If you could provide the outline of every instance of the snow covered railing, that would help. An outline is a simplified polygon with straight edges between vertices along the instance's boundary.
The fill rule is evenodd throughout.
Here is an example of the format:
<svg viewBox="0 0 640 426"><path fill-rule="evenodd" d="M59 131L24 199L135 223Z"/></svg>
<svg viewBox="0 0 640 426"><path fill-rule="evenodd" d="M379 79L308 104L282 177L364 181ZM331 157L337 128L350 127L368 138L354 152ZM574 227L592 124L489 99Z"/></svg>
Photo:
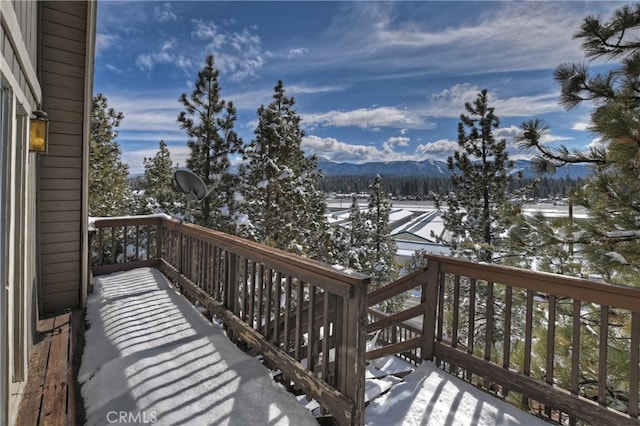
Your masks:
<svg viewBox="0 0 640 426"><path fill-rule="evenodd" d="M366 295L369 278L359 274L343 272L324 264L234 236L165 217L135 217L94 220L95 233L92 248L94 275L143 266L154 266L169 277L184 294L223 322L230 338L263 355L266 364L282 373L284 385L300 390L313 399L340 424L364 424L364 413L366 322Z"/></svg>
<svg viewBox="0 0 640 426"><path fill-rule="evenodd" d="M378 339L378 348L366 355L371 358L383 353L406 353L410 350L419 351L422 358L432 360L453 374L550 421L565 424L639 424L640 312L640 289L502 266L482 264L445 256L428 255L428 269L391 284L369 295L369 307L416 286L422 290L421 304L392 316L378 312L370 313L369 331L378 330L389 339ZM416 316L423 321L422 333L405 321Z"/></svg>

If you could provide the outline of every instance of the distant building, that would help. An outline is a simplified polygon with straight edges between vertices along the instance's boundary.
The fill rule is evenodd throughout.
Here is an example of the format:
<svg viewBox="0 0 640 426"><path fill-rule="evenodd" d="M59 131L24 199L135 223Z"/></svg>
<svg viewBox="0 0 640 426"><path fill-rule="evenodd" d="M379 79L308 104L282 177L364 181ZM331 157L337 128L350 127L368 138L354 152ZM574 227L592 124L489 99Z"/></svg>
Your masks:
<svg viewBox="0 0 640 426"><path fill-rule="evenodd" d="M450 254L450 248L436 241L436 236L446 239L449 233L445 228L442 218L438 210L431 210L418 215L408 222L399 225L392 230L391 235L397 245L397 252L396 259L397 263L403 265L416 251L423 250L429 253L444 254Z"/></svg>
<svg viewBox="0 0 640 426"><path fill-rule="evenodd" d="M392 208L389 217L390 226L392 230L391 235L397 246L395 261L400 265L404 265L409 258L418 250L423 250L429 253L450 254L450 248L438 242L432 235L440 236L446 239L449 233L445 229L439 210L415 211L408 208ZM331 212L327 216L329 224L349 228L349 221L350 209ZM364 212L368 208L359 209Z"/></svg>

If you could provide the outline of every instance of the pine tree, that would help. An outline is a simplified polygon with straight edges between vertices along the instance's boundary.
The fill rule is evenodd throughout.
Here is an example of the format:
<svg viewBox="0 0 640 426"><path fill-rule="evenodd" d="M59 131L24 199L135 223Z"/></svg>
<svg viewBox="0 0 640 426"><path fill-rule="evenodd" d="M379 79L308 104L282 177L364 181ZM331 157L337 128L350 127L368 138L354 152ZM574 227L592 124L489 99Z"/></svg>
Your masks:
<svg viewBox="0 0 640 426"><path fill-rule="evenodd" d="M118 135L117 128L124 117L122 113L108 107L107 98L98 93L93 99L91 121L89 171L89 215L94 216L117 216L129 213L132 198L128 183L129 168L121 159L121 151L116 140Z"/></svg>
<svg viewBox="0 0 640 426"><path fill-rule="evenodd" d="M375 290L397 279L399 270L395 262L395 257L397 249L395 242L390 234L389 216L391 207L382 179L378 174L369 186L369 197L367 210L362 212L355 197L353 200L349 215L348 244L348 250L346 260L348 267L371 277L369 291ZM384 301L380 308L385 312L391 313L401 311L404 301L408 296L403 294Z"/></svg>
<svg viewBox="0 0 640 426"><path fill-rule="evenodd" d="M636 285L640 285L640 190L640 137L638 133L640 98L640 50L637 39L640 28L640 5L620 7L607 22L593 16L587 16L573 38L580 39L587 59L601 58L620 61L608 71L591 75L587 63L561 64L555 71L554 78L561 86L561 105L570 110L585 103L593 104L590 130L600 137L601 144L583 151L569 149L563 146L555 149L542 145L541 140L549 129L548 125L539 119L527 121L522 126L523 133L519 140L520 146L538 150L537 162L541 171L551 171L570 163L585 163L593 165L593 172L584 185L576 189L572 196L574 204L586 207L589 218L585 220L573 220L562 224L562 232L567 238L562 243L581 247L580 256L587 261L585 269L579 272L585 275L597 274L607 281Z"/></svg>
<svg viewBox="0 0 640 426"><path fill-rule="evenodd" d="M428 264L426 257L428 253L425 249L419 249L414 252L407 261L404 266L404 268L407 273L411 273L425 268Z"/></svg>
<svg viewBox="0 0 640 426"><path fill-rule="evenodd" d="M372 261L373 257L371 254L373 230L370 223L367 219L367 213L360 208L357 198L353 197L349 213L348 226L346 234L346 246L347 250L344 257L345 264L349 268L359 272L373 269Z"/></svg>
<svg viewBox="0 0 640 426"><path fill-rule="evenodd" d="M501 234L507 229L516 212L508 202L508 189L514 176L510 171L514 163L508 159L505 139L495 140L493 132L501 124L494 112L494 108L489 106L487 89L480 92L474 102L464 104L468 115L461 114L458 126L458 150L453 156L448 158L448 167L451 172L452 194L436 197L436 207L441 211L445 226L451 232L451 240L446 241L439 238L441 242L451 245L454 253L485 262L496 262L501 245ZM442 209L446 203L446 210Z"/></svg>
<svg viewBox="0 0 640 426"><path fill-rule="evenodd" d="M156 213L161 212L169 214L174 214L184 210L184 197L182 193L175 188L173 175L176 169L171 158L170 152L162 139L159 143L159 149L153 158L144 158L144 175L142 183L142 188L144 191L144 204L141 209L141 213Z"/></svg>
<svg viewBox="0 0 640 426"><path fill-rule="evenodd" d="M322 242L326 241L327 225L325 216L326 206L324 195L318 188L319 173L317 169L317 157L305 157L301 147L302 138L304 134L300 126L301 119L294 108L295 99L285 96L284 84L280 80L274 89L273 102L258 109L258 122L255 132L255 137L245 150L244 157L245 161L240 170L242 181L245 214L251 225L242 227L241 234L271 246L315 258L325 258L325 248Z"/></svg>
<svg viewBox="0 0 640 426"><path fill-rule="evenodd" d="M374 289L391 282L397 278L398 274L398 269L395 262L395 257L397 249L395 242L391 236L391 232L389 220L391 209L391 204L381 176L377 175L371 184L369 190L369 194L367 218L372 229L372 256L373 254L372 270L362 271L372 277L372 283L371 288Z"/></svg>
<svg viewBox="0 0 640 426"><path fill-rule="evenodd" d="M561 87L561 105L570 110L585 103L593 104L590 130L600 137L601 145L584 150L570 150L566 147L551 148L540 143L550 127L538 118L523 123L519 145L538 151L537 161L540 172L552 172L566 164L587 163L593 166L592 174L572 195L573 204L586 207L588 214L586 219L551 220L541 217L527 221L525 232L541 241L540 263L549 263L549 253L560 253L573 268L553 272L587 276L597 275L605 281L640 286L640 137L638 133L640 98L640 47L637 41L640 28L640 5L620 7L605 23L595 16L587 16L573 38L580 39L587 59L602 58L620 61L610 67L609 71L590 75L587 63L562 64L556 69L554 77ZM590 304L582 305L580 315L581 339L579 394L595 400L600 382L605 379L608 404L623 411L627 411L629 382L628 354L631 341L631 312L608 308L608 339L607 376L603 379L598 372L599 359L598 346L593 329L600 327L601 313ZM569 335L573 333L569 321L558 320L558 333ZM544 355L546 338L541 338L533 349ZM570 359L568 352L556 361L561 365L569 365ZM558 380L568 382L568 378L559 375ZM571 343L556 346L567 349ZM555 236L545 241L544 236Z"/></svg>
<svg viewBox="0 0 640 426"><path fill-rule="evenodd" d="M239 178L229 171L232 156L241 153L242 141L233 129L237 116L236 110L232 102L227 102L220 97L219 71L215 68L213 55L209 55L203 68L198 74L194 90L189 97L183 93L179 98L185 109L179 114L178 120L189 137L188 145L191 151L187 161L187 167L202 179L208 188L215 185L216 189L202 201L199 212L195 216L198 223L208 227L231 232L235 206L235 196Z"/></svg>

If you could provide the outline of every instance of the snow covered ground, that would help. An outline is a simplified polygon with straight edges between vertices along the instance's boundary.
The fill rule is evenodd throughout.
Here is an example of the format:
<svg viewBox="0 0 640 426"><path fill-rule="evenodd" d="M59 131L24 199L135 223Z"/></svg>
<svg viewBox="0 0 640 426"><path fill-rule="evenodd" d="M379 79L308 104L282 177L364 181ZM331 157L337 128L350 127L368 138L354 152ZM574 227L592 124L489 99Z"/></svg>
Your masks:
<svg viewBox="0 0 640 426"><path fill-rule="evenodd" d="M114 423L176 425L318 425L305 406L318 407L314 403L301 402L273 381L271 373L256 359L245 354L227 339L221 327L205 320L190 303L174 290L159 271L147 268L97 277L93 294L88 300L86 342L79 376L87 415L87 425L102 425ZM370 426L417 425L542 425L546 423L509 405L438 369L433 363L426 362L401 380L391 374L412 368L393 356L373 361L367 370L366 394L369 405L366 410L366 424Z"/></svg>

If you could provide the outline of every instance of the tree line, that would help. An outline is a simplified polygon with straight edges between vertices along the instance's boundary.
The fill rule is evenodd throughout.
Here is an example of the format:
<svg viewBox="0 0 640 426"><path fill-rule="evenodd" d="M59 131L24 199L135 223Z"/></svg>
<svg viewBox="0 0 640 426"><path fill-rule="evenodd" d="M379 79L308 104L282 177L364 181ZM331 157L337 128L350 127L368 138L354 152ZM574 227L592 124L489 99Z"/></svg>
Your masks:
<svg viewBox="0 0 640 426"><path fill-rule="evenodd" d="M433 200L436 194L444 194L453 191L454 187L449 177L418 177L382 176L392 198L416 200ZM507 190L509 194L514 194L523 187L533 187L529 194L531 198L536 199L542 198L569 197L575 188L583 185L585 179L568 177L560 178L553 178L545 176L541 176L537 178L523 178L509 183ZM333 193L345 195L367 193L369 184L376 176L359 175L357 176L326 176L321 178L319 182L319 188L326 193Z"/></svg>

